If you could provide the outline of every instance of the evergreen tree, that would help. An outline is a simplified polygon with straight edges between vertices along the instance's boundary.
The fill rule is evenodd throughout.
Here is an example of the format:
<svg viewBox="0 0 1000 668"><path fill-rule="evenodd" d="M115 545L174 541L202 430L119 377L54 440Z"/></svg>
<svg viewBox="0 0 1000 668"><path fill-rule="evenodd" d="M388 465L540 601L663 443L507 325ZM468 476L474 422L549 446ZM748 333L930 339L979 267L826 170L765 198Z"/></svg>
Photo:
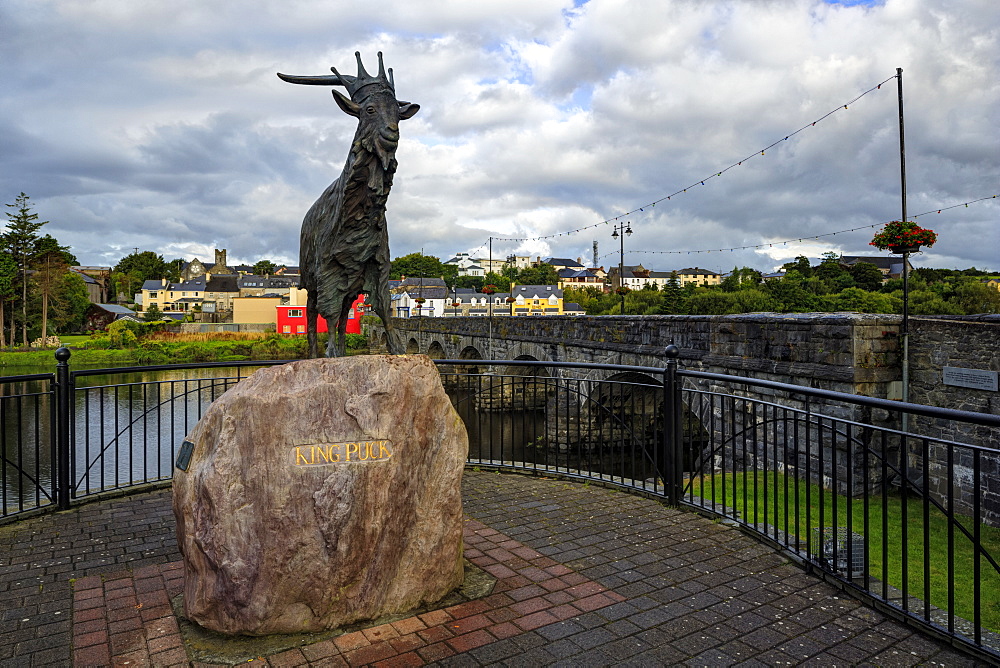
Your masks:
<svg viewBox="0 0 1000 668"><path fill-rule="evenodd" d="M27 273L34 258L35 247L39 239L38 230L49 221L38 221L39 216L31 211L30 198L22 191L12 204L6 204L7 208L15 209L15 214L9 211L5 212L8 218L7 227L1 238L4 250L10 254L18 264L21 293L21 323L22 345L26 347L28 343L27 332ZM15 322L12 317L11 328L11 340L13 343Z"/></svg>
<svg viewBox="0 0 1000 668"><path fill-rule="evenodd" d="M668 280L663 289L663 298L661 302L660 311L661 314L680 314L686 312L686 296L680 282L679 276L677 271L672 271Z"/></svg>
<svg viewBox="0 0 1000 668"><path fill-rule="evenodd" d="M18 271L18 265L12 254L4 250L0 252L0 347L6 347L7 343L5 319L6 303L11 302L16 294L16 283ZM13 344L13 335L11 341Z"/></svg>

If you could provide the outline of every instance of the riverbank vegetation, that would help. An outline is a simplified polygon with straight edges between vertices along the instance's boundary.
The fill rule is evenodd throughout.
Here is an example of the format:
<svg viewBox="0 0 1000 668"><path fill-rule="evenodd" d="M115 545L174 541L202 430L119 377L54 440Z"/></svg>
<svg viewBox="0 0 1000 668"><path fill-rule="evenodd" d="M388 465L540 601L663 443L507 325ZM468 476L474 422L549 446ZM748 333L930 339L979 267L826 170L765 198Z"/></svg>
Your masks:
<svg viewBox="0 0 1000 668"><path fill-rule="evenodd" d="M759 312L825 312L852 311L868 313L903 313L903 280L895 277L884 282L881 272L872 264L861 262L847 268L831 253L818 267L810 267L808 259L803 257L785 265L783 277L763 280L760 271L748 268L736 268L717 286L682 285L674 275L661 290L651 286L625 293L625 313L635 315L676 314L714 315ZM974 269L950 270L916 268L908 280L909 314L914 315L967 315L1000 312L1000 293L995 286L986 282L987 272ZM590 287L581 289L565 288L564 301L579 303L588 315L612 315L621 313L621 295Z"/></svg>
<svg viewBox="0 0 1000 668"><path fill-rule="evenodd" d="M71 363L92 366L110 366L263 360L302 359L308 357L306 336L283 335L272 332L242 332L176 333L167 331L156 324L120 320L110 325L106 331L86 337L66 337L72 339L62 343L71 349ZM44 367L55 364L54 348L43 350L0 352L0 368L19 367ZM367 352L367 341L363 335L347 334L348 355ZM325 346L326 334L320 334L320 344Z"/></svg>

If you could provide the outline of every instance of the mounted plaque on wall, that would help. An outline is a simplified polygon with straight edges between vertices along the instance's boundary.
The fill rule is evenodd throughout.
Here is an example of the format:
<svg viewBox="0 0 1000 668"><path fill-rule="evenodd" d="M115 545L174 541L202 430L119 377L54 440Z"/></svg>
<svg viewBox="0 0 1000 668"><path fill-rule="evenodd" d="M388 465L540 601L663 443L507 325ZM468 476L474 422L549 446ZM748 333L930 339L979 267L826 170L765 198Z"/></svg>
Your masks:
<svg viewBox="0 0 1000 668"><path fill-rule="evenodd" d="M943 371L943 384L948 385L990 391L998 391L998 372L992 371L944 366Z"/></svg>

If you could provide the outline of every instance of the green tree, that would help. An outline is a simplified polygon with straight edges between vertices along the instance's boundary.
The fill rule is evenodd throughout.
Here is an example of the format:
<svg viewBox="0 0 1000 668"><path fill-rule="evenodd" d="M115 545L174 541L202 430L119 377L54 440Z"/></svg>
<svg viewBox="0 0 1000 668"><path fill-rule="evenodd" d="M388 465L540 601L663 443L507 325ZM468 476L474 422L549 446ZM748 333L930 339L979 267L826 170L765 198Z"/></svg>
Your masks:
<svg viewBox="0 0 1000 668"><path fill-rule="evenodd" d="M153 303L144 311L143 320L147 322L155 322L163 319L163 315L156 303Z"/></svg>
<svg viewBox="0 0 1000 668"><path fill-rule="evenodd" d="M5 314L7 303L12 301L16 294L16 283L18 271L18 266L16 261L10 253L4 250L0 252L0 347L6 347L7 343L6 335Z"/></svg>
<svg viewBox="0 0 1000 668"><path fill-rule="evenodd" d="M745 266L741 268L734 268L730 275L723 279L721 283L721 290L728 292L732 292L742 289L754 289L758 287L762 281L762 275L760 271Z"/></svg>
<svg viewBox="0 0 1000 668"><path fill-rule="evenodd" d="M390 279L398 280L404 277L411 278L421 277L428 278L443 278L448 285L453 285L458 271L456 266L443 264L439 258L421 253L411 253L392 260L391 264Z"/></svg>
<svg viewBox="0 0 1000 668"><path fill-rule="evenodd" d="M967 314L991 314L1000 313L1000 291L974 279L968 278L956 285L953 302Z"/></svg>
<svg viewBox="0 0 1000 668"><path fill-rule="evenodd" d="M579 304L588 315L601 315L608 314L614 309L620 310L620 298L616 295L605 293L601 288L594 286L575 288L568 287L564 289L564 302L573 302Z"/></svg>
<svg viewBox="0 0 1000 668"><path fill-rule="evenodd" d="M511 282L506 276L492 272L488 272L483 279L483 285L479 288L480 293L486 285L490 285L494 286L495 292L509 292L511 287Z"/></svg>
<svg viewBox="0 0 1000 668"><path fill-rule="evenodd" d="M485 283L484 277L474 276L456 276L453 287L464 288L470 288L479 291Z"/></svg>
<svg viewBox="0 0 1000 668"><path fill-rule="evenodd" d="M786 263L781 267L786 273L793 270L798 272L802 277L807 278L811 277L812 273L812 269L810 261L808 257L800 255L796 257L794 261Z"/></svg>
<svg viewBox="0 0 1000 668"><path fill-rule="evenodd" d="M151 251L143 251L130 254L121 259L112 270L112 277L120 302L122 297L128 302L132 301L135 294L140 291L143 284L146 280L158 280L169 276L171 269L161 256Z"/></svg>
<svg viewBox="0 0 1000 668"><path fill-rule="evenodd" d="M39 216L31 211L30 198L22 191L12 204L6 204L7 208L15 209L15 214L7 210L8 223L2 238L3 247L17 262L19 266L21 294L21 323L22 345L26 347L28 343L27 330L28 325L27 312L27 289L28 285L27 274L30 264L34 257L35 246L39 238L38 230L49 221L38 221ZM12 330L11 339L13 343L15 322L12 317L11 326Z"/></svg>
<svg viewBox="0 0 1000 668"><path fill-rule="evenodd" d="M690 314L718 315L725 314L733 314L742 312L741 307L734 293L729 293L718 290L711 290L704 288L700 288L687 300L687 309Z"/></svg>
<svg viewBox="0 0 1000 668"><path fill-rule="evenodd" d="M870 292L857 287L849 287L838 293L825 296L822 300L824 310L835 311L853 311L869 313L896 313L901 310L902 302L897 297L875 292Z"/></svg>
<svg viewBox="0 0 1000 668"><path fill-rule="evenodd" d="M165 278L167 278L169 282L180 282L180 278L183 267L186 262L180 258L176 258L173 260L166 263L166 273Z"/></svg>
<svg viewBox="0 0 1000 668"><path fill-rule="evenodd" d="M68 246L64 246L58 243L59 242L48 233L37 239L34 245L34 256L39 259L49 257L53 259L58 258L64 266L78 266L79 262Z"/></svg>
<svg viewBox="0 0 1000 668"><path fill-rule="evenodd" d="M253 275L273 275L277 267L275 264L269 260L263 259L255 263L252 268Z"/></svg>
<svg viewBox="0 0 1000 668"><path fill-rule="evenodd" d="M672 271L662 291L662 298L659 312L662 314L679 314L686 313L687 303L687 297L681 285L677 271Z"/></svg>
<svg viewBox="0 0 1000 668"><path fill-rule="evenodd" d="M41 326L40 335L43 340L48 337L48 323L50 302L58 298L58 294L63 286L63 276L68 272L68 266L65 261L65 254L57 247L51 248L41 257L36 257L33 281L41 300Z"/></svg>
<svg viewBox="0 0 1000 668"><path fill-rule="evenodd" d="M91 304L86 284L82 276L73 271L65 270L61 274L53 275L54 283L48 306L48 328L53 332L61 334L82 331L85 323L86 312ZM40 291L36 291L35 308L40 308Z"/></svg>
<svg viewBox="0 0 1000 668"><path fill-rule="evenodd" d="M797 270L789 270L782 279L768 281L763 285L763 290L772 296L777 302L779 312L808 312L816 310L818 306L817 294L810 283L816 279L807 279Z"/></svg>
<svg viewBox="0 0 1000 668"><path fill-rule="evenodd" d="M525 268L518 270L516 280L517 284L524 285L557 285L559 280L557 269L550 264L546 263L539 263L537 266Z"/></svg>
<svg viewBox="0 0 1000 668"><path fill-rule="evenodd" d="M909 291L909 312L914 315L961 315L965 313L963 309L952 301L945 299L937 292L930 290ZM901 290L891 295L900 305L900 310L895 312L901 312L902 296Z"/></svg>
<svg viewBox="0 0 1000 668"><path fill-rule="evenodd" d="M828 252L823 254L823 259L820 264L813 270L813 275L822 280L826 286L826 292L837 292L849 287L853 287L855 282L853 278L846 268L841 264L839 255L833 252Z"/></svg>
<svg viewBox="0 0 1000 668"><path fill-rule="evenodd" d="M867 262L857 262L849 268L849 272L857 287L867 291L877 291L881 289L884 277L882 271L874 264Z"/></svg>

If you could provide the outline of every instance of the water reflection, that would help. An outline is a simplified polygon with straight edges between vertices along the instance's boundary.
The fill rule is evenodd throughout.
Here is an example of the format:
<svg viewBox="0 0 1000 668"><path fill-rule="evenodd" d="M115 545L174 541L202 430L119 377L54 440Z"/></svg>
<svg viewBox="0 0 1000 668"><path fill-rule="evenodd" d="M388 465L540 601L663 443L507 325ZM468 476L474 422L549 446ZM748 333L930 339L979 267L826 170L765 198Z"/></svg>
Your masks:
<svg viewBox="0 0 1000 668"><path fill-rule="evenodd" d="M176 449L210 404L224 392L259 367L223 367L116 373L76 377L70 438L73 449L70 472L74 498L171 478ZM2 515L51 504L54 500L53 481L55 454L53 397L49 381L21 381L0 377L0 446L3 456L0 478L2 485Z"/></svg>

